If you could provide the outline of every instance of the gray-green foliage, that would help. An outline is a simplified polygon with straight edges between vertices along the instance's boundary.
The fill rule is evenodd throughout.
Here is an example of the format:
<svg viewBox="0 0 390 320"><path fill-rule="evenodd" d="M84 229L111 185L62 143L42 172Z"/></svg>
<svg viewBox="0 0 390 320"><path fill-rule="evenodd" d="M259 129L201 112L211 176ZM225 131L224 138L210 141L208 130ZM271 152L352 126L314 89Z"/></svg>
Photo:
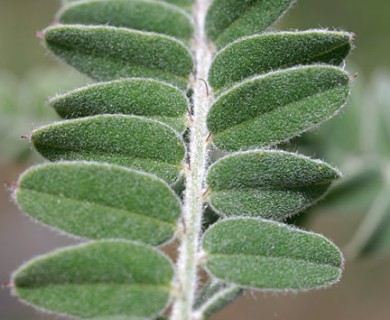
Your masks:
<svg viewBox="0 0 390 320"><path fill-rule="evenodd" d="M15 293L24 300L52 311L87 319L115 319L115 317L140 317L149 318L165 309L171 294L170 286L173 276L173 268L168 258L148 246L137 243L118 240L94 242L81 246L58 251L36 259L17 270L13 277L16 286Z"/></svg>
<svg viewBox="0 0 390 320"><path fill-rule="evenodd" d="M219 92L220 89L256 75L265 73L275 70L305 64L328 63L326 64L338 65L345 59L351 48L351 34L344 32L334 32L319 30L310 30L305 32L286 32L268 33L249 37L238 40L227 46L217 54L210 69L209 78L210 84ZM234 64L228 63L235 60Z"/></svg>
<svg viewBox="0 0 390 320"><path fill-rule="evenodd" d="M189 40L193 31L192 23L188 15L174 6L169 6L162 2L150 0L118 0L114 1L110 0L89 0L87 1L78 2L73 5L65 7L59 14L58 18L61 23L68 24L103 25L109 25L118 27L122 27L165 34L185 40ZM175 20L175 24L171 23Z"/></svg>
<svg viewBox="0 0 390 320"><path fill-rule="evenodd" d="M142 77L153 78L166 81L181 87L186 88L187 80L192 70L193 64L191 55L187 47L180 41L164 35L143 32L130 29L105 26L60 25L47 28L44 32L46 46L61 59L80 71L97 80L111 80L128 77Z"/></svg>
<svg viewBox="0 0 390 320"><path fill-rule="evenodd" d="M260 289L285 289L303 290L326 285L338 281L342 271L343 263L342 255L338 248L324 237L296 229L270 221L250 218L242 218L240 219L229 219L217 223L205 233L202 243L207 259L206 268L219 279L247 287L252 287Z"/></svg>
<svg viewBox="0 0 390 320"><path fill-rule="evenodd" d="M209 130L214 136L213 141L216 146L224 150L230 151L243 150L263 146L273 145L291 138L317 125L321 122L333 116L345 103L349 93L349 75L339 68L328 66L306 66L298 68L287 69L252 78L241 83L220 95L215 101L211 107L207 122Z"/></svg>
<svg viewBox="0 0 390 320"><path fill-rule="evenodd" d="M277 151L258 150L243 153L239 153L225 157L213 164L208 173L207 182L210 189L210 203L220 214L228 216L256 216L274 220L284 220L288 217L304 209L322 197L334 179L339 177L339 172L325 163L294 154Z"/></svg>
<svg viewBox="0 0 390 320"><path fill-rule="evenodd" d="M176 180L182 168L182 164L185 153L183 142L175 131L169 127L159 122L141 117L121 115L96 115L98 116L87 117L56 123L41 127L33 131L31 135L31 140L35 147L43 156L52 161L67 160L97 160L141 170L155 174L171 183Z"/></svg>
<svg viewBox="0 0 390 320"><path fill-rule="evenodd" d="M339 67L351 48L351 34L321 30L264 34L294 2L290 0L217 0L211 1L169 0L81 0L65 2L57 16L62 23L43 30L44 45L58 58L99 82L52 98L48 103L66 120L38 128L30 136L33 146L52 163L31 168L20 179L14 195L19 206L34 219L64 232L88 239L104 239L84 246L66 249L34 260L14 273L16 295L31 304L52 311L90 319L151 319L162 315L171 298L173 320L205 319L238 297L244 288L275 290L303 290L331 285L340 277L343 259L339 250L322 236L294 229L273 220L281 220L306 208L322 197L339 172L328 164L296 154L273 150L259 150L260 146L274 146L318 125L338 112L348 97L350 77ZM169 260L153 248L175 238L179 240L178 261L174 270ZM195 260L208 272L209 282L197 293ZM226 157L211 160L206 157L213 145L225 152ZM205 209L207 201L222 219L208 219L211 208ZM231 220L224 216L240 216Z"/></svg>
<svg viewBox="0 0 390 320"><path fill-rule="evenodd" d="M244 0L240 1L232 0L214 0L211 5L206 20L206 29L210 38L213 40L218 47L222 47L241 37L259 33L264 31L269 27L290 7L294 0Z"/></svg>
<svg viewBox="0 0 390 320"><path fill-rule="evenodd" d="M18 181L19 188L16 194L16 199L22 210L26 212L33 218L39 221L71 234L91 239L121 238L131 240L135 240L154 245L160 244L172 238L176 228L176 224L181 212L180 202L171 189L163 182L154 176L125 168L90 162L63 162L59 164L47 164L32 168L23 174Z"/></svg>
<svg viewBox="0 0 390 320"><path fill-rule="evenodd" d="M61 117L69 119L96 115L101 114L125 114L149 117L165 123L180 131L184 131L186 127L186 119L187 111L189 107L187 99L183 92L174 87L159 81L148 79L125 79L104 83L100 83L75 90L55 97L49 100L49 103Z"/></svg>

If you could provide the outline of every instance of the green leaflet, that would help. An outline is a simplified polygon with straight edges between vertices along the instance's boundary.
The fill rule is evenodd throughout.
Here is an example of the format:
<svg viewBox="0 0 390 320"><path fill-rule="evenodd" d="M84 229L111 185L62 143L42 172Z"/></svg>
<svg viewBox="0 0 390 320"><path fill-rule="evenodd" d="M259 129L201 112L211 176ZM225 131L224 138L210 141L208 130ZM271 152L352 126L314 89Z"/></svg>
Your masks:
<svg viewBox="0 0 390 320"><path fill-rule="evenodd" d="M97 80L113 80L128 77L142 77L159 79L176 85L183 89L187 87L188 79L193 67L192 56L183 43L168 36L116 27L104 26L61 25L47 28L44 32L47 48L64 61L85 74Z"/></svg>
<svg viewBox="0 0 390 320"><path fill-rule="evenodd" d="M20 177L16 194L16 200L21 209L33 218L41 222L71 234L91 239L120 238L139 241L153 245L159 245L169 240L173 237L181 210L180 201L171 189L162 181L150 175L118 166L88 162L62 162L42 165L29 169Z"/></svg>
<svg viewBox="0 0 390 320"><path fill-rule="evenodd" d="M345 103L349 93L349 75L341 69L329 66L308 66L277 71L245 81L225 92L214 102L208 115L207 124L210 131L213 135L213 142L220 149L230 151L243 150L258 147L273 145L291 138L310 129L333 116Z"/></svg>
<svg viewBox="0 0 390 320"><path fill-rule="evenodd" d="M173 267L167 257L150 247L136 243L115 240L95 242L84 245L63 249L35 259L21 267L13 276L15 294L21 299L34 306L50 311L65 314L84 319L119 319L150 318L162 312L165 308L169 300L171 291L171 282L173 278Z"/></svg>
<svg viewBox="0 0 390 320"><path fill-rule="evenodd" d="M89 116L100 114L125 114L151 117L169 125L181 132L185 130L186 126L186 116L189 105L188 100L182 91L165 83L159 81L148 79L125 79L104 83L100 83L75 90L71 92L50 99L49 104L54 107L58 114L65 118L73 118Z"/></svg>
<svg viewBox="0 0 390 320"><path fill-rule="evenodd" d="M189 41L193 32L193 27L190 16L178 8L159 1L149 0L87 0L64 7L59 13L58 16L60 22L66 24L105 25L109 25L119 27L125 27L138 30L154 32L168 35Z"/></svg>
<svg viewBox="0 0 390 320"><path fill-rule="evenodd" d="M235 0L213 0L208 12L206 19L206 29L209 36L215 43L220 48L241 37L255 34L263 32L279 18L291 5L295 1L291 0L243 0L239 1Z"/></svg>
<svg viewBox="0 0 390 320"><path fill-rule="evenodd" d="M337 282L342 272L343 258L341 253L334 244L322 236L292 228L275 222L251 218L242 218L238 219L228 219L217 223L206 232L203 238L202 243L206 256L206 268L214 276L221 280L241 286L260 289L283 290L303 290L327 286Z"/></svg>
<svg viewBox="0 0 390 320"><path fill-rule="evenodd" d="M337 179L340 175L338 171L326 163L295 154L279 151L258 150L242 153L237 153L219 160L210 167L206 180L210 190L210 204L221 214L229 216L256 216L274 220L283 220L309 206L322 197L329 187L333 180Z"/></svg>
<svg viewBox="0 0 390 320"><path fill-rule="evenodd" d="M171 183L176 180L182 168L182 164L185 154L185 150L181 139L176 132L159 122L140 117L120 115L100 115L85 118L59 122L36 129L31 135L31 139L38 152L51 161L66 160L92 160L121 165L148 172L156 175Z"/></svg>
<svg viewBox="0 0 390 320"><path fill-rule="evenodd" d="M350 51L352 46L352 34L344 32L332 32L324 30L311 30L303 32L282 32L257 35L241 39L229 45L219 52L215 58L210 69L209 76L209 81L212 87L217 90L226 87L250 77L269 72L273 70L290 67L298 65L303 65L318 63L324 63L336 65L340 64L345 58Z"/></svg>

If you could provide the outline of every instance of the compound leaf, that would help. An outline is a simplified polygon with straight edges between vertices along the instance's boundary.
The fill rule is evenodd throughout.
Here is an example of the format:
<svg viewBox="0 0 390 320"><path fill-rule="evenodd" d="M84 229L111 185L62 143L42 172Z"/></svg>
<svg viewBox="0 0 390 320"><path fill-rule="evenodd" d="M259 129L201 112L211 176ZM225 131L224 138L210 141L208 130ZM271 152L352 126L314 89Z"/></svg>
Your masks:
<svg viewBox="0 0 390 320"><path fill-rule="evenodd" d="M343 260L342 254L335 245L322 236L289 227L279 223L253 218L241 218L239 219L228 219L217 223L206 232L203 238L202 243L206 256L206 269L217 278L241 286L260 289L283 290L303 290L327 286L337 282L342 272Z"/></svg>
<svg viewBox="0 0 390 320"><path fill-rule="evenodd" d="M154 32L168 35L188 41L193 33L193 26L189 15L175 6L169 5L163 2L150 0L118 0L114 1L108 0L86 0L88 1L77 2L71 5L65 7L58 13L58 18L61 23L68 24L103 25L109 25L117 27L125 27L138 30Z"/></svg>
<svg viewBox="0 0 390 320"><path fill-rule="evenodd" d="M282 220L306 208L322 197L329 187L333 180L337 179L340 175L338 171L326 163L299 155L280 151L257 150L243 153L239 153L223 158L212 165L208 171L207 182L210 192L209 202L217 211L228 216L259 216L267 219Z"/></svg>
<svg viewBox="0 0 390 320"><path fill-rule="evenodd" d="M311 30L304 32L282 32L257 35L241 39L229 45L219 52L213 62L209 74L209 81L212 87L217 90L256 75L266 73L278 69L292 67L298 65L303 65L318 63L324 63L336 65L340 64L345 58L351 49L352 45L352 34L344 32L332 32L324 30Z"/></svg>
<svg viewBox="0 0 390 320"><path fill-rule="evenodd" d="M168 258L149 246L125 241L113 240L95 242L75 247L66 248L35 259L18 269L13 276L15 294L21 299L34 306L54 312L65 314L84 319L110 319L149 318L162 312L169 301L171 293L171 282L173 278L173 267Z"/></svg>
<svg viewBox="0 0 390 320"><path fill-rule="evenodd" d="M151 117L165 123L182 132L186 127L185 119L188 108L188 101L183 92L172 86L162 82L150 79L125 79L104 83L100 83L75 90L71 92L57 96L51 99L49 103L57 112L61 116L65 118L74 118L97 115L98 114L124 114Z"/></svg>
<svg viewBox="0 0 390 320"><path fill-rule="evenodd" d="M345 103L349 93L349 76L342 69L330 66L308 66L306 67L292 68L274 72L245 81L225 92L214 102L208 115L207 124L210 131L213 135L213 143L222 150L233 151L273 145L291 138L313 127L335 115Z"/></svg>
<svg viewBox="0 0 390 320"><path fill-rule="evenodd" d="M52 161L65 160L95 160L125 166L155 174L171 183L175 181L180 172L185 154L183 142L174 130L159 122L140 117L121 115L99 115L97 116L59 122L36 129L31 135L31 139L35 147L43 156Z"/></svg>
<svg viewBox="0 0 390 320"><path fill-rule="evenodd" d="M92 239L119 238L139 241L153 245L162 244L173 237L181 210L181 205L179 200L172 190L161 180L153 176L126 168L117 166L90 162L63 162L42 165L29 169L20 177L16 194L16 200L22 210L34 219L63 231L74 235Z"/></svg>
<svg viewBox="0 0 390 320"><path fill-rule="evenodd" d="M173 38L158 34L108 26L59 25L47 28L44 32L45 40L47 48L64 61L85 74L97 80L112 80L129 77L147 77L165 81L186 89L188 82L188 78L192 70L193 64L191 54L184 44Z"/></svg>
<svg viewBox="0 0 390 320"><path fill-rule="evenodd" d="M271 25L289 8L294 1L292 0L244 0L240 1L234 0L214 0L209 8L206 20L206 29L209 36L219 48L224 46L240 37L251 35L265 31Z"/></svg>

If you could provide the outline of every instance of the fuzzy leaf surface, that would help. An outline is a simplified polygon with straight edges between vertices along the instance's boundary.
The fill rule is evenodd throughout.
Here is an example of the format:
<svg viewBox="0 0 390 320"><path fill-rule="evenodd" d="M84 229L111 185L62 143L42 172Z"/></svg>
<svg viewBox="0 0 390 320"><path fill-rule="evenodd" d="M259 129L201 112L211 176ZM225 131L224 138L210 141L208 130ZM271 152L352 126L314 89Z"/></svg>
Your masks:
<svg viewBox="0 0 390 320"><path fill-rule="evenodd" d="M342 254L335 245L322 236L292 228L279 223L253 218L242 218L240 219L228 219L217 223L206 232L202 241L203 248L207 257L206 268L214 276L221 280L245 287L270 290L306 290L330 285L338 281L342 271L343 261Z"/></svg>
<svg viewBox="0 0 390 320"><path fill-rule="evenodd" d="M214 0L209 9L206 19L206 31L213 42L220 48L241 37L255 34L263 32L275 22L291 5L295 1L291 0Z"/></svg>
<svg viewBox="0 0 390 320"><path fill-rule="evenodd" d="M52 161L67 160L84 160L101 161L128 167L154 174L169 182L174 182L180 173L185 152L183 142L174 130L159 122L140 117L120 115L99 115L97 116L59 122L36 129L31 135L31 139L36 149L46 158Z"/></svg>
<svg viewBox="0 0 390 320"><path fill-rule="evenodd" d="M94 79L103 81L129 77L144 77L162 80L178 86L184 89L187 85L189 76L192 70L193 63L191 54L183 43L173 38L164 35L121 28L106 26L61 25L47 28L44 32L46 47L65 62Z"/></svg>
<svg viewBox="0 0 390 320"><path fill-rule="evenodd" d="M75 90L71 92L57 96L51 99L49 103L57 112L62 118L74 118L90 116L101 114L122 114L135 115L149 117L167 124L181 132L186 128L185 119L188 108L188 100L182 91L170 85L159 81L148 79L125 79L104 83L100 83Z"/></svg>
<svg viewBox="0 0 390 320"><path fill-rule="evenodd" d="M21 209L34 219L70 234L91 239L119 238L139 241L153 245L158 245L170 240L173 236L176 228L176 224L181 212L181 205L179 200L172 190L161 180L153 176L122 167L90 162L62 162L47 164L31 168L20 177L16 194L16 200Z"/></svg>
<svg viewBox="0 0 390 320"><path fill-rule="evenodd" d="M245 81L225 92L214 102L208 115L207 124L210 131L213 135L213 142L220 149L230 151L242 150L272 145L285 141L306 131L335 115L345 103L349 94L349 75L341 69L330 66L308 66L306 67L292 68L274 72Z"/></svg>
<svg viewBox="0 0 390 320"><path fill-rule="evenodd" d="M59 12L58 17L60 22L66 24L105 25L109 25L117 27L121 27L164 34L188 41L193 33L193 26L189 16L182 10L174 6L168 5L164 2L149 0L118 0L114 1L108 0L86 0L88 1L77 2L72 5L67 6Z"/></svg>
<svg viewBox="0 0 390 320"><path fill-rule="evenodd" d="M243 153L239 153L223 158L212 165L208 172L207 183L210 190L209 202L219 213L228 216L246 216L261 217L274 220L282 220L306 208L322 197L329 187L333 180L337 179L340 175L338 171L326 163L295 154L281 151L274 151L258 150Z"/></svg>
<svg viewBox="0 0 390 320"><path fill-rule="evenodd" d="M229 45L218 53L213 62L209 74L209 81L212 87L217 90L226 87L250 77L269 72L273 70L301 65L305 65L319 63L338 65L343 61L350 51L352 46L352 34L344 32L333 32L322 30L311 30L304 32L283 32L263 34L240 39Z"/></svg>
<svg viewBox="0 0 390 320"><path fill-rule="evenodd" d="M34 306L58 313L65 314L84 319L150 318L164 310L170 298L170 286L173 276L173 268L168 258L152 248L141 244L124 241L101 241L75 247L66 248L33 260L16 271L13 277L15 284L15 293L21 299Z"/></svg>

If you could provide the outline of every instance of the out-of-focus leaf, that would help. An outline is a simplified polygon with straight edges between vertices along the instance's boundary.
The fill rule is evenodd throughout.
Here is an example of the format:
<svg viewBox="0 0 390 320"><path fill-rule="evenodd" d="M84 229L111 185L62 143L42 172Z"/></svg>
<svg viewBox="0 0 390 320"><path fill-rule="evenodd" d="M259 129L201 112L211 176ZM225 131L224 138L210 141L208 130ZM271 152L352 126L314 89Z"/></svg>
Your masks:
<svg viewBox="0 0 390 320"><path fill-rule="evenodd" d="M180 7L189 8L193 5L194 1L195 0L158 0L158 1L170 3L174 5L176 5ZM82 0L62 0L63 4L65 4L80 1L84 1Z"/></svg>
<svg viewBox="0 0 390 320"><path fill-rule="evenodd" d="M216 44L218 47L222 47L238 38L263 32L269 27L290 7L294 0L244 0L240 1L234 0L213 0L206 18L206 29L209 36Z"/></svg>
<svg viewBox="0 0 390 320"><path fill-rule="evenodd" d="M81 1L83 0L62 0L63 5L64 5L75 2Z"/></svg>
<svg viewBox="0 0 390 320"><path fill-rule="evenodd" d="M124 114L150 117L165 123L182 132L186 129L185 119L188 108L188 101L183 92L172 86L159 81L148 79L125 79L104 83L100 83L75 90L65 94L58 95L50 100L49 103L57 112L61 116L65 118L73 118L89 116L100 114Z"/></svg>
<svg viewBox="0 0 390 320"><path fill-rule="evenodd" d="M213 314L224 308L226 306L234 301L242 295L243 289L234 285L226 284L222 282L216 281L208 281L202 288L198 294L194 307L195 309L195 313L201 314L203 315L202 319L207 319Z"/></svg>
<svg viewBox="0 0 390 320"><path fill-rule="evenodd" d="M225 92L214 102L208 115L207 124L209 129L213 135L213 142L220 149L229 151L242 150L271 145L284 141L312 128L321 122L334 116L345 103L349 93L349 76L342 69L330 66L309 66L305 67L293 68L274 72L245 81Z"/></svg>
<svg viewBox="0 0 390 320"><path fill-rule="evenodd" d="M378 71L375 75L370 86L366 87L366 94L363 107L362 114L364 120L368 117L367 121L363 121L364 130L363 134L371 133L372 140L365 141L365 151L368 152L375 150L381 156L385 159L390 159L390 130L389 126L390 120L390 94L389 90L390 84L390 76L388 72ZM371 143L371 151L369 148Z"/></svg>
<svg viewBox="0 0 390 320"><path fill-rule="evenodd" d="M159 122L140 117L120 115L100 115L97 116L59 122L38 128L31 134L31 139L35 147L43 156L52 161L65 160L88 160L103 161L108 163L121 165L155 174L169 182L175 182L182 168L182 164L185 154L184 144L175 131Z"/></svg>
<svg viewBox="0 0 390 320"><path fill-rule="evenodd" d="M154 245L162 244L173 237L181 210L180 201L171 189L162 181L150 175L118 166L86 162L62 162L42 165L29 169L19 179L16 200L21 209L34 219L63 231L74 235L92 239L119 238L135 240Z"/></svg>
<svg viewBox="0 0 390 320"><path fill-rule="evenodd" d="M0 69L0 156L2 161L17 162L21 162L31 160L36 153L32 152L30 146L18 138L24 133L28 132L38 125L45 123L56 118L55 113L44 105L48 95L52 95L58 92L59 87L69 90L85 84L83 77L74 74L71 76L67 67L56 68L43 68L39 67L28 70L24 73L23 78L19 78L16 74Z"/></svg>
<svg viewBox="0 0 390 320"><path fill-rule="evenodd" d="M279 151L258 150L234 154L221 159L210 167L207 177L207 183L210 190L210 203L220 214L230 216L258 216L269 219L282 220L306 208L322 197L333 181L341 175L336 169L321 161L312 159L296 154Z"/></svg>
<svg viewBox="0 0 390 320"><path fill-rule="evenodd" d="M364 218L359 227L353 236L345 250L348 258L355 258L364 255L378 253L390 253L390 200L389 196L390 188L389 184L387 183L377 196L367 214Z"/></svg>
<svg viewBox="0 0 390 320"><path fill-rule="evenodd" d="M194 0L160 0L158 1L163 1L175 5L186 8L190 9L193 4L194 4Z"/></svg>
<svg viewBox="0 0 390 320"><path fill-rule="evenodd" d="M322 236L296 229L274 222L251 218L242 218L238 219L228 219L217 223L206 232L203 238L202 243L206 256L206 269L217 278L241 286L259 289L284 290L304 290L327 286L337 282L341 275L343 263L343 258L341 253L335 245Z"/></svg>
<svg viewBox="0 0 390 320"><path fill-rule="evenodd" d="M378 228L370 240L367 244L363 249L362 253L363 255L374 254L388 254L390 251L390 204L388 204L386 214Z"/></svg>
<svg viewBox="0 0 390 320"><path fill-rule="evenodd" d="M99 241L80 246L63 249L35 259L18 269L13 276L15 294L21 299L32 305L41 309L73 316L78 318L87 319L150 318L162 312L168 303L171 293L171 282L173 278L173 268L171 262L163 255L149 246L125 241Z"/></svg>
<svg viewBox="0 0 390 320"><path fill-rule="evenodd" d="M229 45L218 53L213 62L209 74L209 80L212 87L217 90L256 75L266 73L276 69L292 67L298 65L303 65L319 63L324 63L338 65L343 61L351 49L352 43L352 34L344 32L332 32L324 30L310 30L305 32L287 32L269 33L261 35L257 35L241 39Z"/></svg>
<svg viewBox="0 0 390 320"><path fill-rule="evenodd" d="M192 70L193 64L191 54L186 46L178 40L164 35L121 28L105 26L59 25L44 29L45 41L47 48L64 61L85 74L97 80L113 80L128 77L144 77L153 78L169 82L182 88L187 88L188 78Z"/></svg>
<svg viewBox="0 0 390 320"><path fill-rule="evenodd" d="M360 211L364 211L368 209L380 191L383 187L383 178L378 168L367 167L362 171L358 172L350 176L345 177L331 189L325 200L322 204L331 212L346 213L351 213L355 214Z"/></svg>
<svg viewBox="0 0 390 320"><path fill-rule="evenodd" d="M58 17L60 22L66 24L105 25L109 25L117 27L125 27L138 30L154 32L168 35L188 41L193 33L193 26L188 14L178 8L159 1L147 0L86 0L88 1L77 2L72 5L66 6L59 12Z"/></svg>

